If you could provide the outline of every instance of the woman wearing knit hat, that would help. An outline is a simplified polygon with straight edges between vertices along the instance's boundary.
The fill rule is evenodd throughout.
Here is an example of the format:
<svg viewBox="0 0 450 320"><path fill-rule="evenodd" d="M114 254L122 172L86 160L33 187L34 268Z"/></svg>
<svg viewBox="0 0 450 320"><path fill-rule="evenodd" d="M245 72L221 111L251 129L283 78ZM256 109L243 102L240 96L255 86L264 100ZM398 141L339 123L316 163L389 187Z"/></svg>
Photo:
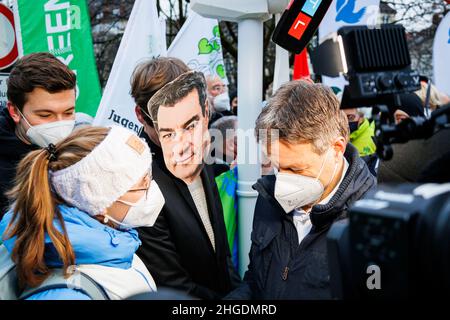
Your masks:
<svg viewBox="0 0 450 320"><path fill-rule="evenodd" d="M19 164L14 188L8 193L13 205L0 223L0 232L3 250L15 269L22 298L35 300L48 299L95 299L99 297L90 295L84 284L99 287L104 294L100 299L123 299L141 293L156 291L156 285L142 262L135 254L141 243L134 227L153 225L164 203L164 198L158 186L151 176L151 154L147 145L133 133L121 127L104 128L88 127L74 131L69 137L55 145L29 153ZM68 281L65 285L54 285L58 272ZM0 262L0 271L5 269Z"/></svg>

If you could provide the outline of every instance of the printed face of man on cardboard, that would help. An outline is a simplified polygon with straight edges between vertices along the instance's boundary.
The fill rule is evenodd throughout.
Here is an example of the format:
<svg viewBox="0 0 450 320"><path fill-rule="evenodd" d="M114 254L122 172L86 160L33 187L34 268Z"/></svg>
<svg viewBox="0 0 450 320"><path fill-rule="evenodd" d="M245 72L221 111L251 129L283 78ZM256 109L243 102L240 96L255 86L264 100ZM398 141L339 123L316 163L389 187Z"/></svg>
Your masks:
<svg viewBox="0 0 450 320"><path fill-rule="evenodd" d="M203 88L193 87L189 86L189 76L181 76L165 86L159 94L163 96L166 92L167 101L164 97L157 98L159 106L156 116L157 120L157 128L166 166L173 175L188 184L192 183L199 175L204 165L204 157L210 145L210 138L208 130L208 103L206 100L206 86ZM172 99L169 96L182 91L186 93L180 98ZM203 75L201 77L202 81L204 81ZM192 76L196 74L191 72ZM205 107L202 107L201 101ZM156 110L152 113L155 114Z"/></svg>

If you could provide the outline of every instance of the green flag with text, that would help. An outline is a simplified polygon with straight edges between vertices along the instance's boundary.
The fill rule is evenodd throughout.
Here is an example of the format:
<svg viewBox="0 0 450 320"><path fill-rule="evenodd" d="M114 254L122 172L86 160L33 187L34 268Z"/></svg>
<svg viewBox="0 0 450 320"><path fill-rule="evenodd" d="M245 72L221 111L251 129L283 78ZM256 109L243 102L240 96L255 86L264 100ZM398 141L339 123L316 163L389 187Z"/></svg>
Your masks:
<svg viewBox="0 0 450 320"><path fill-rule="evenodd" d="M21 56L36 52L50 52L77 74L77 89L76 112L88 115L87 122L95 116L101 97L101 92L95 60L92 41L90 21L86 0L15 0L14 5L14 11L19 50Z"/></svg>

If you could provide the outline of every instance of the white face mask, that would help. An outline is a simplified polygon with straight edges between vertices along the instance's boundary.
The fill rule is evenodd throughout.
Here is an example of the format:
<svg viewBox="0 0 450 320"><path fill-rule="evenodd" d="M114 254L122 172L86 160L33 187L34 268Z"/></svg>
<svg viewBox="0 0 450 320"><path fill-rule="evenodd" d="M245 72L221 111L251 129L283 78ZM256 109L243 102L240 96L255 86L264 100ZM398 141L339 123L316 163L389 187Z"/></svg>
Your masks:
<svg viewBox="0 0 450 320"><path fill-rule="evenodd" d="M329 150L326 155L318 175L316 178L296 174L282 173L276 173L275 193L275 197L287 214L296 208L300 208L315 202L322 196L325 188L319 179L321 175L330 150ZM337 162L332 176L330 182L333 180L337 167Z"/></svg>
<svg viewBox="0 0 450 320"><path fill-rule="evenodd" d="M161 210L165 203L165 200L156 181L152 180L147 195L142 197L137 203L131 203L121 200L116 200L119 202L129 206L131 206L122 222L120 222L108 215L105 215L105 223L110 220L116 223L120 229L129 229L139 227L149 227L153 226Z"/></svg>
<svg viewBox="0 0 450 320"><path fill-rule="evenodd" d="M25 121L29 125L29 129L25 132L27 136L32 143L39 146L43 148L47 147L50 144L55 144L61 141L70 135L75 125L75 120L68 120L52 122L34 126L31 125L20 111L19 111Z"/></svg>
<svg viewBox="0 0 450 320"><path fill-rule="evenodd" d="M214 99L214 103L213 101L215 111L221 112L230 110L230 100L227 92L224 92L224 93L217 95Z"/></svg>

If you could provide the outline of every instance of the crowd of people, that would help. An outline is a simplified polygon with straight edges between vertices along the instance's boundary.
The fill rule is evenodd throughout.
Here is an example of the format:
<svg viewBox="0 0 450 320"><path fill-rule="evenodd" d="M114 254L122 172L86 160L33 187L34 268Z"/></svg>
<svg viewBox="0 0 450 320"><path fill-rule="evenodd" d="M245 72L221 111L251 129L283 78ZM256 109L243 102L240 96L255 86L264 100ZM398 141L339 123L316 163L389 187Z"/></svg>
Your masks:
<svg viewBox="0 0 450 320"><path fill-rule="evenodd" d="M393 161L382 162L376 155L374 120L360 109L341 109L339 97L327 86L309 81L291 81L278 88L266 103L255 124L255 137L265 148L272 174L265 174L252 186L258 193L251 233L250 262L242 280L238 274L230 234L236 230L224 218L234 206L226 206L218 183L224 175L238 176L237 154L238 98L220 78L191 70L178 58L161 57L143 62L136 67L130 80L136 116L144 128L140 136L121 127L75 126L76 75L50 53L36 53L22 57L11 71L7 86L7 107L0 111L0 285L1 297L36 300L67 299L128 299L139 294L154 297L168 288L170 297L217 299L331 299L326 239L327 233L333 223L346 218L348 208L380 182L448 182L448 174L436 173L433 169L450 158L450 130L444 130L427 141L413 141L395 147ZM413 116L426 116L425 104L427 85L424 80L424 89L416 93L404 94L394 116L396 123ZM448 97L433 88L430 113L449 101ZM1 283L13 278L13 289ZM277 137L262 133L276 130Z"/></svg>

